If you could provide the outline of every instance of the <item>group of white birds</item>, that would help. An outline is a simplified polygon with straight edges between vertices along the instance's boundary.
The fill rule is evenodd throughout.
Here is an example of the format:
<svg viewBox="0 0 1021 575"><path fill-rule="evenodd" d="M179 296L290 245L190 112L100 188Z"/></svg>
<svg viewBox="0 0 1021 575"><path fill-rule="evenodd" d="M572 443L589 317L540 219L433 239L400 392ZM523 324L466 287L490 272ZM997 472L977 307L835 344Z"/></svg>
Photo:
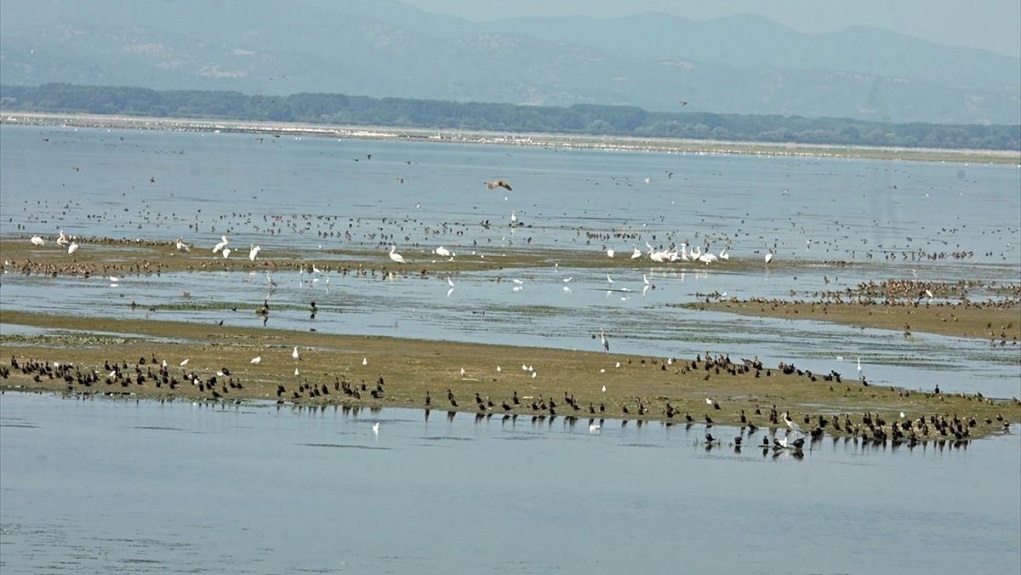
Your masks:
<svg viewBox="0 0 1021 575"><path fill-rule="evenodd" d="M60 230L56 242L60 247L66 247L68 255L73 254L79 249L79 244L64 234L63 230ZM44 238L38 235L35 235L30 238L30 242L34 245L40 247L44 246L46 242Z"/></svg>
<svg viewBox="0 0 1021 575"><path fill-rule="evenodd" d="M650 243L646 242L648 258L657 263L671 263L684 261L699 262L707 265L720 261L730 260L729 247L725 247L717 254L710 251L708 247L694 246L689 250L687 243L681 243L679 251L675 246L664 249L656 249ZM643 252L634 244L630 260L638 260L643 256ZM774 256L774 252L770 250L764 256L765 263L769 264ZM610 246L606 251L606 255L611 258L616 257L616 251Z"/></svg>
<svg viewBox="0 0 1021 575"><path fill-rule="evenodd" d="M212 253L221 253L224 259L228 259L233 250L229 246L229 239L223 234L220 240L212 249ZM261 249L260 245L250 244L250 248L248 257L250 261L255 262ZM190 247L181 240L179 237L176 243L178 251L182 252L186 252L190 251Z"/></svg>

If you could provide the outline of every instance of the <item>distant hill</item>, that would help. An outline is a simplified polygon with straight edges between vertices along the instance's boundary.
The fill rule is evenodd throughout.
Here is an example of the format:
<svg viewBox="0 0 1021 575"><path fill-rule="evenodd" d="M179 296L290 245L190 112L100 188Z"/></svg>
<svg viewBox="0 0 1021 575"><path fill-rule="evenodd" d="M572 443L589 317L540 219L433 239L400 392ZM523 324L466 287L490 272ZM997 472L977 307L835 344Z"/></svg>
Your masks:
<svg viewBox="0 0 1021 575"><path fill-rule="evenodd" d="M229 90L252 94L284 96L301 92L557 106L580 104L636 106L647 110L827 117L902 123L1021 124L1021 60L978 50L942 46L875 28L852 28L829 34L807 36L760 17L743 16L698 22L660 13L610 19L572 18L510 19L481 24L420 11L394 0L288 0L105 0L99 3L73 0L4 0L0 5L0 83L33 87L47 82L136 86L164 90Z"/></svg>

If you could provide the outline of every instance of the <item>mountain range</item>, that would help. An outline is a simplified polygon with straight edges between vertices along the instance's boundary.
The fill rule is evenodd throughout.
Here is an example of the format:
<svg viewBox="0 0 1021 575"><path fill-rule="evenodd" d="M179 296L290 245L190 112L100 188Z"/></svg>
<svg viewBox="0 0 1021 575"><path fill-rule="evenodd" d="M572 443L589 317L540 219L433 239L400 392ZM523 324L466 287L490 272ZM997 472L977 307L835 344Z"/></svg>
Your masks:
<svg viewBox="0 0 1021 575"><path fill-rule="evenodd" d="M580 104L629 105L651 110L848 118L871 121L988 124L1021 124L1021 59L975 49L943 46L877 28L854 27L827 34L806 35L752 14L699 22L657 12L604 20L584 17L505 19L481 23L421 11L395 0L288 0L109 0L85 3L75 0L4 0L0 5L0 84L32 86L50 82L133 86L157 89L226 90L265 95L286 95L303 92L552 106Z"/></svg>

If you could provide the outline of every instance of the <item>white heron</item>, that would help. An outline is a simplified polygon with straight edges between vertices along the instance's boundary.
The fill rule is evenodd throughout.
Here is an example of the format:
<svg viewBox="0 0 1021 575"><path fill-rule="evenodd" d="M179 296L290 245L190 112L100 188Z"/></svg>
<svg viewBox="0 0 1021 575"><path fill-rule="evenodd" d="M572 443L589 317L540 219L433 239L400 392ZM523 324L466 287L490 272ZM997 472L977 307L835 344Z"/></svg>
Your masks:
<svg viewBox="0 0 1021 575"><path fill-rule="evenodd" d="M724 247L720 252L718 258L721 260L729 260L730 255L727 251L728 247Z"/></svg>
<svg viewBox="0 0 1021 575"><path fill-rule="evenodd" d="M291 355L293 359L298 360L300 360L300 356L298 348L298 346L294 346L293 350Z"/></svg>
<svg viewBox="0 0 1021 575"><path fill-rule="evenodd" d="M362 364L363 366L367 366L367 357L363 357Z"/></svg>
<svg viewBox="0 0 1021 575"><path fill-rule="evenodd" d="M182 367L188 364L189 360L189 359L186 358L179 363L179 366L183 366Z"/></svg>
<svg viewBox="0 0 1021 575"><path fill-rule="evenodd" d="M590 434L596 434L600 432L601 426L598 424L594 423L590 423L588 428Z"/></svg>
<svg viewBox="0 0 1021 575"><path fill-rule="evenodd" d="M224 259L227 259L232 251L230 248L226 247L222 249L222 254Z"/></svg>
<svg viewBox="0 0 1021 575"><path fill-rule="evenodd" d="M600 334L600 338L601 344L605 352L609 352L609 343L607 338L603 329L601 327Z"/></svg>
<svg viewBox="0 0 1021 575"><path fill-rule="evenodd" d="M249 257L250 261L255 261L257 257L259 252L261 251L261 247L257 245L251 245L250 248Z"/></svg>
<svg viewBox="0 0 1021 575"><path fill-rule="evenodd" d="M449 250L442 246L435 248L434 253L442 257L450 257L451 253Z"/></svg>
<svg viewBox="0 0 1021 575"><path fill-rule="evenodd" d="M612 285L614 282L614 281L610 276L608 273L606 276L608 283Z"/></svg>
<svg viewBox="0 0 1021 575"><path fill-rule="evenodd" d="M178 252L185 253L190 251L190 247L183 241L183 237L179 236L175 242L175 246Z"/></svg>
<svg viewBox="0 0 1021 575"><path fill-rule="evenodd" d="M261 356L256 356L250 360L250 364L259 364L261 361Z"/></svg>
<svg viewBox="0 0 1021 575"><path fill-rule="evenodd" d="M379 434L380 424L378 421L373 424L372 429L374 435L378 437Z"/></svg>
<svg viewBox="0 0 1021 575"><path fill-rule="evenodd" d="M631 256L631 260L637 259L641 257L642 253L637 247L637 245L633 246L633 252Z"/></svg>
<svg viewBox="0 0 1021 575"><path fill-rule="evenodd" d="M606 254L609 258L613 258L615 255L615 251L613 248L609 248L606 250Z"/></svg>
<svg viewBox="0 0 1021 575"><path fill-rule="evenodd" d="M79 244L73 242L68 246L67 251L68 254L72 254L76 252L79 248Z"/></svg>
<svg viewBox="0 0 1021 575"><path fill-rule="evenodd" d="M33 245L39 246L43 246L45 243L45 241L41 236L35 235L30 240Z"/></svg>
<svg viewBox="0 0 1021 575"><path fill-rule="evenodd" d="M765 263L768 264L771 262L774 256L773 252L770 251L765 254L764 259Z"/></svg>
<svg viewBox="0 0 1021 575"><path fill-rule="evenodd" d="M212 248L212 252L215 253L219 252L225 248L230 243L225 235L221 235L221 241Z"/></svg>
<svg viewBox="0 0 1021 575"><path fill-rule="evenodd" d="M405 260L403 256L395 251L397 246L391 245L389 253L389 258L393 261L399 263L405 263Z"/></svg>

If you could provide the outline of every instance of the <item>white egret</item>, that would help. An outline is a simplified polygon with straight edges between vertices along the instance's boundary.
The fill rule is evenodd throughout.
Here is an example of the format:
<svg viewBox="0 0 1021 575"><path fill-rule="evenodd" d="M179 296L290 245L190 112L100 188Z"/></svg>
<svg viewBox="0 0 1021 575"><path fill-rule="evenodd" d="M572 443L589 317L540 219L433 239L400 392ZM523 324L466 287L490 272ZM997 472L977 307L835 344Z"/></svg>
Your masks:
<svg viewBox="0 0 1021 575"><path fill-rule="evenodd" d="M363 366L367 366L367 357L363 357L362 364Z"/></svg>
<svg viewBox="0 0 1021 575"><path fill-rule="evenodd" d="M179 236L175 242L175 246L178 252L187 253L185 252L190 252L190 247L184 242L182 237Z"/></svg>
<svg viewBox="0 0 1021 575"><path fill-rule="evenodd" d="M64 234L63 230L60 230L56 241L58 245L63 246L67 245L70 241L68 237Z"/></svg>
<svg viewBox="0 0 1021 575"><path fill-rule="evenodd" d="M392 244L389 252L389 256L392 261L399 263L405 263L405 260L403 256L395 251L397 246L393 245Z"/></svg>
<svg viewBox="0 0 1021 575"><path fill-rule="evenodd" d="M34 235L30 240L32 244L38 246L42 246L45 244L45 240L41 237L37 235Z"/></svg>
<svg viewBox="0 0 1021 575"><path fill-rule="evenodd" d="M590 434L598 434L601 428L599 424L594 423L590 423L588 428Z"/></svg>
<svg viewBox="0 0 1021 575"><path fill-rule="evenodd" d="M764 259L765 263L768 264L771 262L774 256L773 252L770 251L765 254Z"/></svg>
<svg viewBox="0 0 1021 575"><path fill-rule="evenodd" d="M464 367L461 367L460 370L460 377L464 378L466 375L466 371Z"/></svg>
<svg viewBox="0 0 1021 575"><path fill-rule="evenodd" d="M72 254L76 252L79 248L79 244L73 242L69 245L67 250L68 254Z"/></svg>
<svg viewBox="0 0 1021 575"><path fill-rule="evenodd" d="M609 343L607 337L606 337L603 329L601 327L600 334L600 338L601 344L605 352L609 352Z"/></svg>
<svg viewBox="0 0 1021 575"><path fill-rule="evenodd" d="M227 248L226 247L222 249L222 254L224 259L228 258L232 250L229 248Z"/></svg>
<svg viewBox="0 0 1021 575"><path fill-rule="evenodd" d="M608 248L606 251L606 253L609 258L613 258L615 254L615 250L612 248Z"/></svg>
<svg viewBox="0 0 1021 575"><path fill-rule="evenodd" d="M225 235L221 235L221 241L215 245L212 250L214 254L222 250L227 246L229 242Z"/></svg>
<svg viewBox="0 0 1021 575"><path fill-rule="evenodd" d="M190 359L183 359L179 364L179 366L183 366L182 367L188 364L189 360Z"/></svg>
<svg viewBox="0 0 1021 575"><path fill-rule="evenodd" d="M434 253L442 257L450 257L451 253L449 250L442 246L435 248Z"/></svg>
<svg viewBox="0 0 1021 575"><path fill-rule="evenodd" d="M298 350L298 346L294 346L293 350L291 355L293 359L298 360L300 360L300 355Z"/></svg>
<svg viewBox="0 0 1021 575"><path fill-rule="evenodd" d="M250 261L255 261L257 257L259 252L261 251L261 247L256 245L251 245L250 249L249 256Z"/></svg>
<svg viewBox="0 0 1021 575"><path fill-rule="evenodd" d="M119 278L118 278L115 276L109 276L109 281L116 284L117 283L119 282Z"/></svg>
<svg viewBox="0 0 1021 575"><path fill-rule="evenodd" d="M259 364L261 361L261 356L257 356L253 358L250 361L251 364Z"/></svg>
<svg viewBox="0 0 1021 575"><path fill-rule="evenodd" d="M373 430L374 435L378 437L379 434L380 424L379 422L375 422L372 427L372 432Z"/></svg>
<svg viewBox="0 0 1021 575"><path fill-rule="evenodd" d="M642 253L637 247L638 246L633 246L633 252L631 256L631 260L637 259L641 257Z"/></svg>
<svg viewBox="0 0 1021 575"><path fill-rule="evenodd" d="M724 247L720 252L718 258L721 260L729 260L730 255L727 252L728 247Z"/></svg>
<svg viewBox="0 0 1021 575"><path fill-rule="evenodd" d="M606 276L608 283L612 285L614 282L614 281L610 276L608 273Z"/></svg>
<svg viewBox="0 0 1021 575"><path fill-rule="evenodd" d="M295 368L294 373L294 374L297 378L300 374L299 369L297 368Z"/></svg>

